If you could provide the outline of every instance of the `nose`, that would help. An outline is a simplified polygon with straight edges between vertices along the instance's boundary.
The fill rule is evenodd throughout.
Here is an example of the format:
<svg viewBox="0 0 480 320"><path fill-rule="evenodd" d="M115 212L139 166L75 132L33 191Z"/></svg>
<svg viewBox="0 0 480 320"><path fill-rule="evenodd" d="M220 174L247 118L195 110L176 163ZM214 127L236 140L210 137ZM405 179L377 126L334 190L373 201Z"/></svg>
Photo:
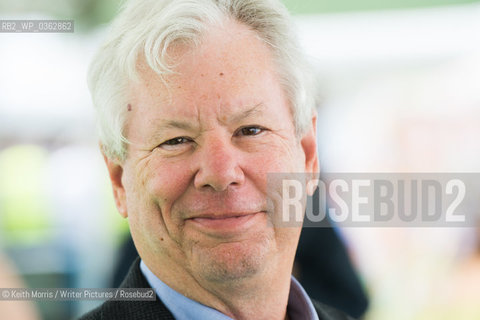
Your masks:
<svg viewBox="0 0 480 320"><path fill-rule="evenodd" d="M243 184L245 179L244 173L240 165L240 153L229 139L222 140L220 137L209 141L198 150L198 156L197 171L194 180L195 188L203 190L209 189L216 191L224 191L233 186L238 186Z"/></svg>

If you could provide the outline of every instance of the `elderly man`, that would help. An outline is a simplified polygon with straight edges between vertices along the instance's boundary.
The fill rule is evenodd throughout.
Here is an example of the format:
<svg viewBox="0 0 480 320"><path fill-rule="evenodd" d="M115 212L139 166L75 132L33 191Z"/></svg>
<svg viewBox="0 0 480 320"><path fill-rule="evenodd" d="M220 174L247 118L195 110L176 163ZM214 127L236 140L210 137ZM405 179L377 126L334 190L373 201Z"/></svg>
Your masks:
<svg viewBox="0 0 480 320"><path fill-rule="evenodd" d="M126 287L152 287L158 296L157 301L108 301L82 318L90 319L348 319L343 314L328 307L313 303L291 273L301 225L287 226L278 223L282 209L276 196L282 191L267 183L267 173L305 173L313 179L318 171L315 128L316 120L311 83L285 8L275 0L141 0L128 2L113 24L108 39L94 59L89 74L89 84L98 114L102 149L108 169L118 210L129 222L131 233L141 259L135 262L122 285Z"/></svg>

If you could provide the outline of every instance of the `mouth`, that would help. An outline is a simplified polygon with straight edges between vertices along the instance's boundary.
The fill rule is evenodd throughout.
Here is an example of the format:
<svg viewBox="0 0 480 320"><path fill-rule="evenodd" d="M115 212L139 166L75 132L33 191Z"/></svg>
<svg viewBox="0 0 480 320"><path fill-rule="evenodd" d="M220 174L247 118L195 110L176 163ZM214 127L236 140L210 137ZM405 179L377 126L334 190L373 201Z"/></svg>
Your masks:
<svg viewBox="0 0 480 320"><path fill-rule="evenodd" d="M203 215L199 217L193 217L186 220L188 222L190 222L196 226L196 227L209 232L218 233L228 233L237 232L245 230L253 226L258 223L261 218L262 220L266 212L260 211L259 212L247 213L236 214L214 215Z"/></svg>

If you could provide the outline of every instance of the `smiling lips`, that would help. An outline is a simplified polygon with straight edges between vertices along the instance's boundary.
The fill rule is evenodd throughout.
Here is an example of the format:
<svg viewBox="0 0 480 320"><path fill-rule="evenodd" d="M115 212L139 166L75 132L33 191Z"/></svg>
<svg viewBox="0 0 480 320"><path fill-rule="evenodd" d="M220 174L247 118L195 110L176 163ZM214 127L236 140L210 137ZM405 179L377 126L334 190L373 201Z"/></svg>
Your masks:
<svg viewBox="0 0 480 320"><path fill-rule="evenodd" d="M222 232L237 231L242 229L247 228L255 223L257 219L264 215L264 211L248 213L235 214L213 215L203 215L199 217L194 217L186 220L194 223L194 224L202 229L206 229L210 231L218 232Z"/></svg>

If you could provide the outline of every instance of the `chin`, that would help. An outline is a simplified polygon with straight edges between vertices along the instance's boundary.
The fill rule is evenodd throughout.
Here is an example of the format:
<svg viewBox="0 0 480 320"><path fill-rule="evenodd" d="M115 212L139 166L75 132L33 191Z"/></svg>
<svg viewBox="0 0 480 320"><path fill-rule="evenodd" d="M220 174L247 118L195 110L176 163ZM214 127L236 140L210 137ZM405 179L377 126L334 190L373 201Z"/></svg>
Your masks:
<svg viewBox="0 0 480 320"><path fill-rule="evenodd" d="M229 282L247 279L253 277L266 269L271 248L271 244L268 238L258 239L249 241L222 243L214 247L206 248L198 247L192 249L193 258L192 262L194 262L192 266L196 274L205 280L211 282Z"/></svg>

